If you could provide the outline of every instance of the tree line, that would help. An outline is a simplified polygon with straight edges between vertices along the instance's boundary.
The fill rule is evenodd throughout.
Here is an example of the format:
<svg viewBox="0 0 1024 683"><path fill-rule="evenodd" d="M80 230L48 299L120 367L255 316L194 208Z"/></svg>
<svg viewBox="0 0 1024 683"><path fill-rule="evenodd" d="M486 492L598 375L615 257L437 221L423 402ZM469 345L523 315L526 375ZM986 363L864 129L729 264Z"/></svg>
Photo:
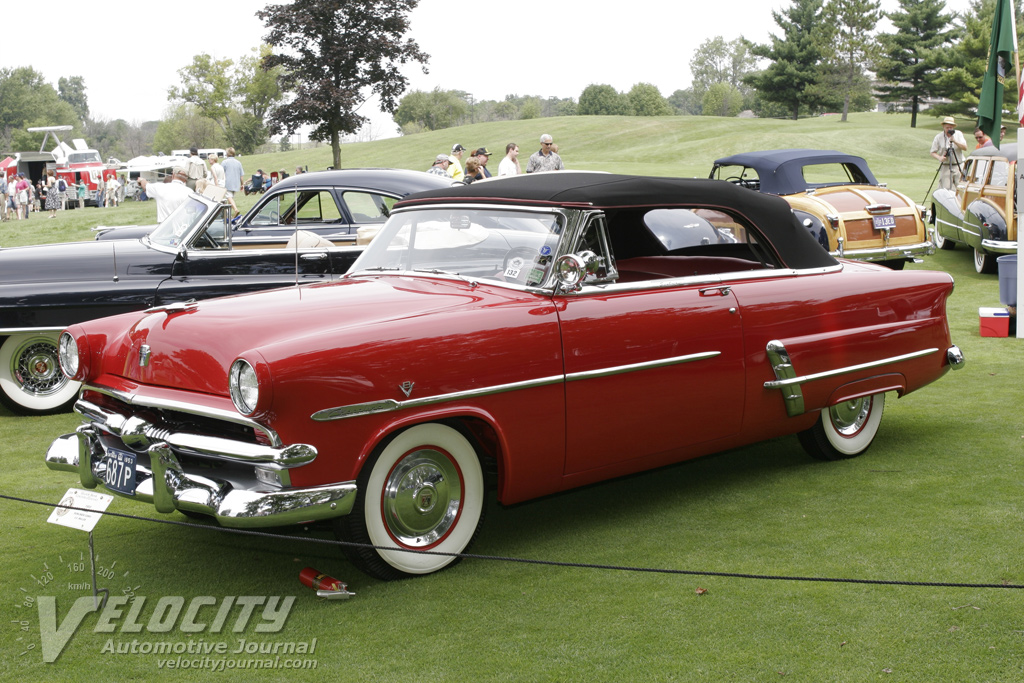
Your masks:
<svg viewBox="0 0 1024 683"><path fill-rule="evenodd" d="M502 101L473 102L468 93L457 90L414 91L402 98L393 118L405 134L478 122L533 118L537 116L590 115L647 116L674 115L736 116L745 110L758 117L795 118L840 111L844 121L848 112L872 110L879 101L889 103L888 111L911 113L911 127L917 127L918 115L926 106L932 115L974 117L986 67L995 0L973 0L967 13L945 13L945 0L899 0L899 10L881 12L879 0L792 0L791 6L772 13L777 30L768 43L756 44L741 37L727 42L721 35L706 40L696 48L690 60L691 86L664 97L655 85L640 82L624 93L607 84L589 84L576 100L509 95ZM1016 83L1007 78L1005 92L1008 111L1016 108ZM876 31L883 16L891 20L892 32ZM1018 13L1018 32L1024 31L1024 14Z"/></svg>

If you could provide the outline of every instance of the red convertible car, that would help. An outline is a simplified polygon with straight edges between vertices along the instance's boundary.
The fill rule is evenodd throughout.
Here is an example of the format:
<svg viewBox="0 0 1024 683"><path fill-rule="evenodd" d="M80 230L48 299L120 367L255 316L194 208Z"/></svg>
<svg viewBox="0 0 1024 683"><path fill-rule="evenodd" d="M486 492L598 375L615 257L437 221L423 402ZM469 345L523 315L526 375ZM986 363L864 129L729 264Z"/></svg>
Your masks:
<svg viewBox="0 0 1024 683"><path fill-rule="evenodd" d="M509 504L774 437L796 434L812 456L831 460L861 455L876 436L886 395L912 392L965 362L951 340L944 309L954 284L947 273L892 270L868 263L837 260L821 249L782 199L746 191L727 182L564 172L523 176L421 193L397 204L378 236L340 281L169 306L72 325L60 337L61 368L84 386L75 408L86 420L77 432L56 439L45 456L49 468L76 472L82 483L153 505L158 511L210 516L225 526L256 527L332 519L351 559L362 571L386 579L433 572L453 563L479 531L488 491Z"/></svg>

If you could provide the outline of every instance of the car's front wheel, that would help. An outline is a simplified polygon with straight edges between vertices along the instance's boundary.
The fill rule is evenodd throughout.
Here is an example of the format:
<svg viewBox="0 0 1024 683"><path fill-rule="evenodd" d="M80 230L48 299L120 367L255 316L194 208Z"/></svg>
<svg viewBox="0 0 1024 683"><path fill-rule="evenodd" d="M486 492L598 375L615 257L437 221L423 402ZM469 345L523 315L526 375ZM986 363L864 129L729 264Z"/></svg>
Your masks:
<svg viewBox="0 0 1024 683"><path fill-rule="evenodd" d="M993 274L997 272L997 255L985 252L976 248L974 250L974 261L976 272L980 274Z"/></svg>
<svg viewBox="0 0 1024 683"><path fill-rule="evenodd" d="M855 457L865 452L874 440L882 418L885 396L883 392L838 404L822 410L819 419L811 429L806 430L798 435L802 446L813 457L820 460L832 461Z"/></svg>
<svg viewBox="0 0 1024 683"><path fill-rule="evenodd" d="M14 334L5 338L0 346L0 403L14 412L25 415L39 415L70 411L81 385L67 379L60 370L58 359L58 333L41 333Z"/></svg>
<svg viewBox="0 0 1024 683"><path fill-rule="evenodd" d="M936 228L934 235L934 243L937 249L942 250L954 250L956 245L955 241L948 239L942 236Z"/></svg>
<svg viewBox="0 0 1024 683"><path fill-rule="evenodd" d="M428 423L409 428L400 433L369 459L358 479L359 497L351 513L336 521L335 530L342 540L376 547L345 546L345 553L357 568L375 578L389 580L439 571L459 560L454 555L463 552L471 543L481 524L484 510L485 488L482 466L476 450L467 438L454 428L438 423Z"/></svg>

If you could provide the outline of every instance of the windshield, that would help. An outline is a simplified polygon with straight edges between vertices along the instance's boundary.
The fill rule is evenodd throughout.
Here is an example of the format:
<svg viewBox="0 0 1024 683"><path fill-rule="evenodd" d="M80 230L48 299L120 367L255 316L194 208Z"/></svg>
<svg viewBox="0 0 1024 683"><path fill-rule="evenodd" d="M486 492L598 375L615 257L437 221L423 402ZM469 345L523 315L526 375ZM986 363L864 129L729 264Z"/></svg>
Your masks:
<svg viewBox="0 0 1024 683"><path fill-rule="evenodd" d="M154 230L149 235L149 240L155 244L170 247L178 247L192 229L204 216L208 208L206 204L194 197L189 197L180 205Z"/></svg>
<svg viewBox="0 0 1024 683"><path fill-rule="evenodd" d="M73 164L94 163L101 164L102 161L98 152L94 150L88 150L90 151L78 152L73 152L68 155L68 163Z"/></svg>
<svg viewBox="0 0 1024 683"><path fill-rule="evenodd" d="M563 229L563 217L557 213L491 209L448 208L407 211L392 216L353 266L350 272L379 270L441 272L479 279L535 286L542 283L554 258Z"/></svg>

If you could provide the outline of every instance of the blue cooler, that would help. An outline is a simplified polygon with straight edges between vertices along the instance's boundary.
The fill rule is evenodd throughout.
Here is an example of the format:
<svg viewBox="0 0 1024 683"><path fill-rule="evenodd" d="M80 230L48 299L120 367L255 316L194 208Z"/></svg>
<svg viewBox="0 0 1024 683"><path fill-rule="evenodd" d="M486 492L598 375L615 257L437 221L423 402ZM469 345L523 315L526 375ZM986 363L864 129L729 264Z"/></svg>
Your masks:
<svg viewBox="0 0 1024 683"><path fill-rule="evenodd" d="M999 285L1000 302L1008 306L1016 306L1017 300L1017 255L1005 255L997 258Z"/></svg>

